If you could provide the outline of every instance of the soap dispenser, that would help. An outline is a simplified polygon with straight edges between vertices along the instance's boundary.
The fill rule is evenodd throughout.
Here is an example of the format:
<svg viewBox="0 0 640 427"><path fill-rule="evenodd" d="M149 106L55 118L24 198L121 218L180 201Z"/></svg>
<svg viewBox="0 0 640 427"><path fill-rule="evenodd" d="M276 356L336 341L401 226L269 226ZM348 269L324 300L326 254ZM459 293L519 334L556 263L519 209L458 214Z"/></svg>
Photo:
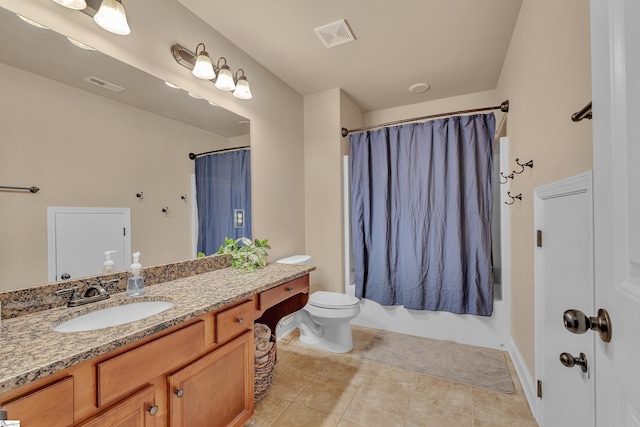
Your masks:
<svg viewBox="0 0 640 427"><path fill-rule="evenodd" d="M115 267L115 263L111 258L111 254L116 252L116 250L112 250L108 251L105 251L104 254L106 259L104 262L103 267L103 271L102 269L103 274L111 273L115 272L116 268Z"/></svg>
<svg viewBox="0 0 640 427"><path fill-rule="evenodd" d="M133 262L130 267L130 271L131 275L128 280L127 291L126 289L125 295L130 296L138 296L143 295L146 291L144 288L144 278L142 272L142 267L139 261L140 252L136 252L132 254L133 258Z"/></svg>

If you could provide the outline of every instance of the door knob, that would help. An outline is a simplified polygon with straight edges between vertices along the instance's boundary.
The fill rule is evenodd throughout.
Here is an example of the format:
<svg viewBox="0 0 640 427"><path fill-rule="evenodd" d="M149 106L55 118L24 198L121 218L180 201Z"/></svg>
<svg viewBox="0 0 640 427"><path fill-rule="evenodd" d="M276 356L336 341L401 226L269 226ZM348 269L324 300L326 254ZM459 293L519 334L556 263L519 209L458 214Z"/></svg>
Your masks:
<svg viewBox="0 0 640 427"><path fill-rule="evenodd" d="M579 357L575 357L569 353L564 352L559 355L560 362L566 367L580 366L582 372L587 372L588 368L588 363L585 353L580 353Z"/></svg>
<svg viewBox="0 0 640 427"><path fill-rule="evenodd" d="M579 310L571 309L565 311L563 315L563 320L565 328L569 331L576 334L582 334L591 329L598 332L601 339L605 342L610 342L612 333L611 320L607 310L603 309L598 309L598 315L594 317L589 317Z"/></svg>

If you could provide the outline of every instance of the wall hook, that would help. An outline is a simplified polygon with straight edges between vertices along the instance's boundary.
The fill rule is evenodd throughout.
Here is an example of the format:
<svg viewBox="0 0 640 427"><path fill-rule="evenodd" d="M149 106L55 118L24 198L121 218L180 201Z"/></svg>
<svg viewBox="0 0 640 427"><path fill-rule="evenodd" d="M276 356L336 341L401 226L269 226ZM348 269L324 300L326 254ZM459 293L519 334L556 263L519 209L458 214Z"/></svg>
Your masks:
<svg viewBox="0 0 640 427"><path fill-rule="evenodd" d="M141 200L145 199L144 198L143 192L142 191L136 194L137 199L138 197Z"/></svg>
<svg viewBox="0 0 640 427"><path fill-rule="evenodd" d="M162 209L162 212L166 215L168 216L169 214L169 209L170 208L166 207Z"/></svg>
<svg viewBox="0 0 640 427"><path fill-rule="evenodd" d="M181 196L180 195L180 199L184 201L186 203L188 203L188 198L186 194Z"/></svg>
<svg viewBox="0 0 640 427"><path fill-rule="evenodd" d="M519 159L517 157L515 160L519 167L520 166L521 167L521 171L515 171L514 169L513 173L517 174L521 174L525 170L525 166L528 167L533 168L533 160L531 160L523 164L519 163Z"/></svg>
<svg viewBox="0 0 640 427"><path fill-rule="evenodd" d="M514 179L514 175L513 171L511 174L505 176L502 171L501 173L500 171L500 175L506 180L504 182L500 179L499 183L502 184L506 184L508 181L508 179Z"/></svg>
<svg viewBox="0 0 640 427"><path fill-rule="evenodd" d="M504 201L506 202L503 202L507 205L512 205L514 204L516 199L521 201L522 199L522 193L517 194L519 195L511 196L510 191L507 191L507 194L510 199L511 197L511 202Z"/></svg>

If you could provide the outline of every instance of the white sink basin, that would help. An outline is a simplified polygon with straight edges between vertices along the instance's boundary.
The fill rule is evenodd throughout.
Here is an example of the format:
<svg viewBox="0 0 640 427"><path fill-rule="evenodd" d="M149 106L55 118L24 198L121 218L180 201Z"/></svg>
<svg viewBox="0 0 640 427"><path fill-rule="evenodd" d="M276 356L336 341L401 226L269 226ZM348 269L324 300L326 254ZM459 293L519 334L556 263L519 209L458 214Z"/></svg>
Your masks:
<svg viewBox="0 0 640 427"><path fill-rule="evenodd" d="M59 332L75 332L95 330L124 324L143 319L171 308L173 304L169 302L159 301L150 301L148 302L143 302L127 304L102 309L85 314L69 320L54 328L53 330Z"/></svg>

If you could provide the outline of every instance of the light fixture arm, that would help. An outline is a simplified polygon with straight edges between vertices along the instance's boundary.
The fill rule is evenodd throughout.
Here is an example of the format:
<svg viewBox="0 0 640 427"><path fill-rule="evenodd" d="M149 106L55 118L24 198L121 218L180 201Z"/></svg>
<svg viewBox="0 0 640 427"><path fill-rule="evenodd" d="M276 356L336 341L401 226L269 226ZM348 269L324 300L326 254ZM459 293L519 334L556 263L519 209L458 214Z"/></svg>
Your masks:
<svg viewBox="0 0 640 427"><path fill-rule="evenodd" d="M228 66L227 63L227 61L225 57L220 57L217 62L216 67L219 69L217 70L221 69L221 67L220 63L223 59L224 63L223 66Z"/></svg>

